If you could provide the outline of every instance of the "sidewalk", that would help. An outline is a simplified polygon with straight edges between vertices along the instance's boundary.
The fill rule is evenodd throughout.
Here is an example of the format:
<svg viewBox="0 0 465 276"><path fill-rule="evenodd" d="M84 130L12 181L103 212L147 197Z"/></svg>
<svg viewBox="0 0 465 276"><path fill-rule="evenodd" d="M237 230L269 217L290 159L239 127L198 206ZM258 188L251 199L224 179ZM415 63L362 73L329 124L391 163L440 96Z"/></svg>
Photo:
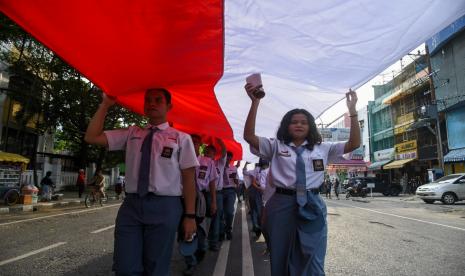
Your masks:
<svg viewBox="0 0 465 276"><path fill-rule="evenodd" d="M59 199L48 202L40 202L33 204L25 205L21 204L17 204L13 206L7 206L3 204L0 205L0 214L11 213L15 213L29 211L38 211L50 208L55 208L71 206L78 205L84 205L85 196L85 192L79 199L77 191L58 191L53 195L59 195ZM116 196L114 191L108 190L106 191L109 201L116 200Z"/></svg>

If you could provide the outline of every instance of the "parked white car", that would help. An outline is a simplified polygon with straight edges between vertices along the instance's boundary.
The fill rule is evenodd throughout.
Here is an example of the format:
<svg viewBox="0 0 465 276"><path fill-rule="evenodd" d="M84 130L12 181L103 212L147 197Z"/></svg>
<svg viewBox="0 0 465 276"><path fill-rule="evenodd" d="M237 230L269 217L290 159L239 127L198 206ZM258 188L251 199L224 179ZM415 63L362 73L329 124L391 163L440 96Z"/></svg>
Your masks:
<svg viewBox="0 0 465 276"><path fill-rule="evenodd" d="M458 174L452 174L441 178L437 180L427 184L418 187L416 191L416 195L420 197L425 203L431 204L438 200L442 201L445 204L454 204L456 201L465 200L465 173Z"/></svg>

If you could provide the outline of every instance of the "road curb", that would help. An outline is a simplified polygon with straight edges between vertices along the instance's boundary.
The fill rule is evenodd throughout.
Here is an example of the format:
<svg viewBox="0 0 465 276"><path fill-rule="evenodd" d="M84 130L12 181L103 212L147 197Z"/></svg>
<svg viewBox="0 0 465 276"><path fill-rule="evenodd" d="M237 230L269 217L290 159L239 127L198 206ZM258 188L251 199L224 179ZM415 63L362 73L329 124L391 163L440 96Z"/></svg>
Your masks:
<svg viewBox="0 0 465 276"><path fill-rule="evenodd" d="M73 206L84 205L84 199L64 199L59 201L53 202L41 202L30 205L23 205L19 204L12 206L0 207L0 214L16 213L23 212L39 211L54 208ZM115 196L109 196L107 204L118 200Z"/></svg>

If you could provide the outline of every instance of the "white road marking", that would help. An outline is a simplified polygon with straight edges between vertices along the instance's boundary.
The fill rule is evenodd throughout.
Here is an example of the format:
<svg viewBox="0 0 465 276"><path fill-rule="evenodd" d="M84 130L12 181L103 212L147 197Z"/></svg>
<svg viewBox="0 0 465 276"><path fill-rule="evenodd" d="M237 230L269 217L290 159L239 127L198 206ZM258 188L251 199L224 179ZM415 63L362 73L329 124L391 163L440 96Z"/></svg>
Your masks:
<svg viewBox="0 0 465 276"><path fill-rule="evenodd" d="M245 204L241 206L242 216L242 271L242 275L253 276L254 276L253 260L251 251L248 225L246 215Z"/></svg>
<svg viewBox="0 0 465 276"><path fill-rule="evenodd" d="M67 215L71 214L75 214L88 212L102 209L109 208L121 205L121 203L116 204L108 205L102 207L96 208L92 208L84 210L72 212L70 212L58 214L33 218L15 221L3 223L0 223L0 226L15 224L19 223L32 221L55 217Z"/></svg>
<svg viewBox="0 0 465 276"><path fill-rule="evenodd" d="M465 229L463 228L447 225L428 221L412 218L393 214L374 210L366 208L358 207L353 205L340 203L338 202L330 202L337 205L347 206L367 211L385 215L399 218L418 222L435 225L453 229L463 231L465 231Z"/></svg>
<svg viewBox="0 0 465 276"><path fill-rule="evenodd" d="M228 240L224 240L221 247L217 260L213 274L213 276L224 276L226 273L227 260L228 260L230 245L230 241ZM234 208L234 210L237 210L237 200L236 200ZM234 212L233 221L233 226L231 227L234 227L234 221L236 212Z"/></svg>
<svg viewBox="0 0 465 276"><path fill-rule="evenodd" d="M99 233L113 228L116 226L114 225L113 225L100 229L90 232L93 234Z"/></svg>
<svg viewBox="0 0 465 276"><path fill-rule="evenodd" d="M5 260L0 262L0 266L6 265L6 264L14 262L28 257L45 251L55 248L62 245L66 244L66 242L59 242L37 250L35 250L25 254L11 259Z"/></svg>

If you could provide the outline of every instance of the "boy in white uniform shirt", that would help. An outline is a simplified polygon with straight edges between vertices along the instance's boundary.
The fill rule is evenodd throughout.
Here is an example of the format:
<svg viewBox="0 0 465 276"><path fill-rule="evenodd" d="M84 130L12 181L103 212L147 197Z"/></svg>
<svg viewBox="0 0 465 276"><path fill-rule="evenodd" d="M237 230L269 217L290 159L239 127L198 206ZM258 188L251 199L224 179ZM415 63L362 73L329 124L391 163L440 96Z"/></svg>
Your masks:
<svg viewBox="0 0 465 276"><path fill-rule="evenodd" d="M220 229L221 219L223 216L223 178L224 170L227 160L226 147L221 139L215 139L221 148L221 156L215 160L216 148L212 145L208 145L205 150L205 155L209 157L214 160L215 167L218 174L216 185L216 213L211 216L211 221L209 230L208 235L209 249L213 251L217 251L221 248L219 247L220 235Z"/></svg>
<svg viewBox="0 0 465 276"><path fill-rule="evenodd" d="M225 168L223 186L223 197L224 223L221 228L221 236L227 235L226 236L227 241L232 239L232 226L234 214L234 206L236 199L236 189L238 185L237 167L231 164L230 163L232 159L233 153L228 151L227 154L227 160Z"/></svg>
<svg viewBox="0 0 465 276"><path fill-rule="evenodd" d="M256 164L252 180L252 184L249 190L249 202L251 210L251 219L254 233L255 233L257 238L261 235L261 218L263 203L263 193L265 189L266 184L267 170L268 166L268 162L262 159L260 159L258 164Z"/></svg>
<svg viewBox="0 0 465 276"><path fill-rule="evenodd" d="M196 181L197 189L204 194L207 205L207 212L210 216L214 216L217 210L216 199L216 184L218 177L217 171L213 160L209 157L200 155L200 148L202 144L201 137L193 133L191 136L194 146L195 152L197 155L199 165L196 169ZM198 221L197 228L197 250L193 255L184 256L187 267L184 271L184 275L191 275L194 273L196 265L203 259L207 249L206 238L206 230L203 225L202 222Z"/></svg>
<svg viewBox="0 0 465 276"><path fill-rule="evenodd" d="M109 97L104 94L102 102L90 122L84 139L89 143L104 146L111 150L126 150L126 197L118 212L115 225L115 240L113 269L117 275L168 275L175 234L182 217L183 209L181 202L181 194L184 198L185 214L182 224L184 232L184 240L191 240L196 232L195 213L195 194L194 173L198 163L191 139L187 134L170 127L166 119L167 112L172 108L171 101L171 95L166 89L160 88L146 90L144 101L144 112L150 123L144 128L133 126L126 129L111 130L103 132L104 121L109 108L115 104L115 99Z"/></svg>

